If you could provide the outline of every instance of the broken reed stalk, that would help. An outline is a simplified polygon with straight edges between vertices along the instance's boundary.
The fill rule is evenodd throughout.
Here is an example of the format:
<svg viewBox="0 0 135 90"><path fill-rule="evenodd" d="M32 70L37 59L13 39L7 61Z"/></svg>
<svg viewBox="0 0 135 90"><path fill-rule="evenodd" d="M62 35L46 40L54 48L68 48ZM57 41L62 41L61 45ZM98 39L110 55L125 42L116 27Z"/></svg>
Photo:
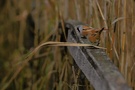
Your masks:
<svg viewBox="0 0 135 90"><path fill-rule="evenodd" d="M97 0L96 1L96 3L100 12L101 15L104 22L105 28L109 30L108 27L107 22L104 16L100 6ZM116 56L119 61L119 56L116 49L114 45L114 42L111 41L113 41L111 36L109 32L108 35L109 33L109 38L112 43L113 48Z"/></svg>

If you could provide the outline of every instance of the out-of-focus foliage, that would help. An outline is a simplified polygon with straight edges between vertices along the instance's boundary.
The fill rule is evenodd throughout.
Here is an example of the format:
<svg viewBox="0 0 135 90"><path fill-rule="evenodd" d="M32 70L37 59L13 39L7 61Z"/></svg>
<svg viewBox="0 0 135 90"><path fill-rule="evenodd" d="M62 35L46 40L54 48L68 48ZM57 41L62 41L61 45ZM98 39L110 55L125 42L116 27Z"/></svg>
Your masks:
<svg viewBox="0 0 135 90"><path fill-rule="evenodd" d="M74 63L69 53L65 51L65 47L45 47L40 50L36 52L32 55L31 50L36 47L41 43L45 42L48 40L60 41L60 36L56 30L58 26L58 21L71 19L80 21L85 23L95 28L99 28L103 27L108 28L108 31L104 31L101 37L101 46L106 47L107 49L107 53L116 66L118 67L120 71L124 76L130 86L135 90L135 46L134 48L135 42L134 43L135 33L135 27L134 23L135 19L134 14L135 16L135 1L133 0L73 0L0 0L0 73L0 89L3 90L7 89L10 90L31 90L29 89L36 90L50 90L54 89L58 90L69 90L73 89L74 90L84 88L84 90L94 90L90 84L86 79L82 77L81 72L74 67L73 68ZM52 39L48 38L51 34L55 34L57 36Z"/></svg>

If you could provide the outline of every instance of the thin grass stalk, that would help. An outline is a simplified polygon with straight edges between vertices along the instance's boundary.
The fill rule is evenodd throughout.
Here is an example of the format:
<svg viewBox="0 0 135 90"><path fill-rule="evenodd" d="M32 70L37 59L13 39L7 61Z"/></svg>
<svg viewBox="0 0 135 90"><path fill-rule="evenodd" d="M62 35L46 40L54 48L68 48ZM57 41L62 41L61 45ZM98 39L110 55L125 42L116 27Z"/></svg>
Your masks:
<svg viewBox="0 0 135 90"><path fill-rule="evenodd" d="M121 25L122 27L122 32L121 30L122 34L122 47L121 45L122 50L121 63L121 70L125 77L125 68L124 70L125 66L125 52L126 38L126 20L125 18L123 24L125 25ZM123 2L122 2L124 5L124 10L123 8L124 12L123 10L124 14L124 17L126 17L126 0Z"/></svg>
<svg viewBox="0 0 135 90"><path fill-rule="evenodd" d="M93 11L93 0L89 0L89 8L88 6L89 12L88 10L89 14L89 21L88 23L91 27L93 22L92 15L94 14Z"/></svg>
<svg viewBox="0 0 135 90"><path fill-rule="evenodd" d="M130 84L131 80L131 73L129 72L131 68L132 64L131 63L132 61L131 56L132 58L131 53L131 49L132 43L131 45L132 40L131 42L132 38L131 40L132 36L131 37L132 33L131 35L132 29L132 27L131 29L132 25L132 21L129 21L129 19L126 19L126 55L125 68L126 78L129 84ZM129 10L128 6L126 9L126 16L128 17L132 17L131 12L132 12L131 8L133 8L130 0L128 3L127 1L127 5L131 5ZM129 23L131 24L128 24Z"/></svg>
<svg viewBox="0 0 135 90"><path fill-rule="evenodd" d="M127 29L126 33L127 31L126 44L126 53L127 51L126 56L126 66L125 64L126 68L125 66L126 74L126 78L127 80L129 85L131 85L131 83L132 79L131 81L132 76L130 70L131 70L132 64L131 65L132 61L132 49L131 51L132 43L132 35L131 31L132 33L132 28L129 27L131 26L132 27L133 24L131 20L131 22L127 19L126 18L127 25ZM132 10L129 10L132 8L133 8L131 1L131 0L128 2L127 1L127 5L130 5L130 9L127 7L126 12L127 10L127 18L131 16L132 19L131 11L133 14ZM127 23L132 23L130 25Z"/></svg>
<svg viewBox="0 0 135 90"><path fill-rule="evenodd" d="M64 23L63 15L62 15L61 11L59 11L60 21L62 26L62 30L64 35L65 41L67 39L66 34Z"/></svg>
<svg viewBox="0 0 135 90"><path fill-rule="evenodd" d="M106 39L107 34L106 36L107 33L105 32L104 31L101 38L101 42L103 43L101 43L103 47L106 47L106 45L105 45L107 40ZM108 2L105 1L103 2L104 6L103 11L105 19L107 18L107 8L106 3Z"/></svg>
<svg viewBox="0 0 135 90"><path fill-rule="evenodd" d="M107 54L110 55L110 41L112 41L112 39L110 35L110 31L108 29L108 34L106 38L107 38L106 44L107 46L106 45L107 49ZM104 26L107 28L108 28L107 21L106 21L100 6L97 0L95 0L96 2L96 4L99 10L101 16L104 22Z"/></svg>
<svg viewBox="0 0 135 90"><path fill-rule="evenodd" d="M110 25L110 28L112 28L112 44L111 44L112 60L114 60L114 63L117 65L117 61L118 59L117 59L117 55L119 55L117 54L116 47L115 47L115 32L114 31L115 28L114 28L115 25L114 26L112 25L112 21L114 20L115 10L114 9L115 7L114 6L115 5L115 1L112 2L112 13L110 12L110 14L113 14L111 15L112 17L111 17L111 22L110 23L111 25ZM114 47L114 48L113 48ZM115 48L115 49L114 49ZM115 51L116 51L116 52Z"/></svg>
<svg viewBox="0 0 135 90"><path fill-rule="evenodd" d="M122 57L122 53L121 55L122 52L121 47L122 43L121 38L121 30L120 26L121 22L118 22L118 30L117 28L118 33L117 31L118 35L117 33L118 39L117 37L118 42L117 40L118 46L117 44L118 48L116 49L119 49L120 60L118 61L120 61L120 65L119 69L122 73L122 68L121 70L122 64L121 65L122 59L121 61ZM118 3L118 9L117 7L118 11L118 17L121 17L121 8L120 10L121 5L121 1L119 0Z"/></svg>
<svg viewBox="0 0 135 90"><path fill-rule="evenodd" d="M82 1L83 0L78 0L79 7L80 17L80 21L86 23L86 21L87 21L85 17L86 15L86 10L85 12L86 9L85 8L89 5L87 5L84 3L88 0ZM88 2L87 4L89 4ZM87 19L88 19L88 18L87 17Z"/></svg>
<svg viewBox="0 0 135 90"><path fill-rule="evenodd" d="M108 34L109 38L108 36L109 40L108 43L109 41L108 45L109 44L108 46L109 56L113 61L115 64L115 60L113 60L113 48L115 48L114 41L114 33L113 35L114 31L113 33L113 27L111 23L112 23L112 20L113 16L112 18L113 14L113 2L111 3L109 3L110 8L109 6L108 9L109 10L108 13L108 28L109 26Z"/></svg>
<svg viewBox="0 0 135 90"><path fill-rule="evenodd" d="M130 72L129 76L129 80L131 81L128 82L130 86L131 85L134 89L135 90L135 76L134 78L135 74L135 64L134 57L135 59L134 54L135 53L134 49L131 49L131 61L129 67L130 65L130 69L129 72L130 70L129 74ZM129 48L133 48L135 43L133 41L135 37L134 32L135 34L135 24L134 26L135 22L134 24L135 19L134 21L135 17L134 19L135 10L135 6L134 1L131 0L132 10L132 28L131 37L132 35L131 40L131 47ZM131 77L130 78L130 76L131 76Z"/></svg>
<svg viewBox="0 0 135 90"><path fill-rule="evenodd" d="M105 25L105 28L108 28L107 23L102 11L100 6L98 0L94 0L96 1L96 5L99 10L99 12L104 22L104 26L102 26L103 28ZM100 40L104 42L103 43L103 44L108 43L108 40L107 43L105 37L106 38L107 38L106 35L107 37L106 32L102 33L104 34L104 38ZM104 3L105 6L103 7L106 7L106 2L104 2L105 4ZM106 45L104 45L102 46L106 47ZM105 9L104 11L106 11ZM101 28L101 24L100 26ZM98 11L98 10L97 9L97 11ZM104 39L105 40L103 40L103 39ZM107 50L108 50L108 49L107 48Z"/></svg>
<svg viewBox="0 0 135 90"><path fill-rule="evenodd" d="M118 27L117 32L118 30L117 34L118 32L117 44L118 42L118 48L117 49L119 50L120 60L119 59L120 63L120 72L121 70L121 58L122 56L121 51L122 53L121 48L122 43L121 38L121 26L120 26L122 22L118 22ZM118 17L117 18L121 17L121 0L119 0L118 3L118 9L117 7L118 11Z"/></svg>
<svg viewBox="0 0 135 90"><path fill-rule="evenodd" d="M69 0L65 0L64 3L64 18L66 19L70 18L68 17L69 13Z"/></svg>
<svg viewBox="0 0 135 90"><path fill-rule="evenodd" d="M92 3L93 5L93 10L94 8L93 12L94 11L92 19L93 18L92 22L93 20L93 27L99 27L97 28L101 27L99 17L98 13L99 15L98 9L96 5L96 1L93 1Z"/></svg>
<svg viewBox="0 0 135 90"><path fill-rule="evenodd" d="M43 33L44 38L43 39L47 38L48 36L49 30L47 30L48 28L48 24L47 22L44 26L44 35ZM46 15L50 12L46 11L44 13L44 18L46 23L48 20L48 15ZM47 8L47 7L46 6L46 8Z"/></svg>
<svg viewBox="0 0 135 90"><path fill-rule="evenodd" d="M96 1L96 3L97 5L101 15L104 22L105 28L109 29L108 28L107 22L104 16L100 6L97 0Z"/></svg>
<svg viewBox="0 0 135 90"><path fill-rule="evenodd" d="M58 4L61 2L57 3L57 7L55 8L57 8L56 12L58 13L58 17L62 27L62 31L64 35L65 41L67 37L66 36L65 28L64 24L64 20L61 8L59 7L62 7Z"/></svg>
<svg viewBox="0 0 135 90"><path fill-rule="evenodd" d="M40 4L38 0L36 0L35 2L34 0L35 6L35 11L34 9L35 15L33 15L35 20L35 28L34 32L35 36L34 41L34 46L36 47L38 44L39 30L39 26L40 28L39 23L39 19L40 7L39 9Z"/></svg>
<svg viewBox="0 0 135 90"><path fill-rule="evenodd" d="M23 17L19 17L23 19L20 21L20 25L19 36L19 41L18 39L19 43L18 41L18 46L21 52L23 49L22 50L23 46L23 43L24 39L23 41L24 36L23 38L25 28L26 26L25 20L26 16L25 16L24 20ZM23 15L23 12L22 13ZM24 11L24 13L25 13L25 12ZM21 16L21 15L20 14L20 16Z"/></svg>
<svg viewBox="0 0 135 90"><path fill-rule="evenodd" d="M81 16L80 11L80 7L78 1L79 0L74 0L76 13L77 19L77 20L81 21L81 17L80 14Z"/></svg>
<svg viewBox="0 0 135 90"><path fill-rule="evenodd" d="M84 18L85 22L85 23L89 24L90 17L89 19L90 15L89 14L89 5L90 5L88 0L85 0L84 2L85 4L85 8L84 6L85 12L85 17L84 15L85 19Z"/></svg>

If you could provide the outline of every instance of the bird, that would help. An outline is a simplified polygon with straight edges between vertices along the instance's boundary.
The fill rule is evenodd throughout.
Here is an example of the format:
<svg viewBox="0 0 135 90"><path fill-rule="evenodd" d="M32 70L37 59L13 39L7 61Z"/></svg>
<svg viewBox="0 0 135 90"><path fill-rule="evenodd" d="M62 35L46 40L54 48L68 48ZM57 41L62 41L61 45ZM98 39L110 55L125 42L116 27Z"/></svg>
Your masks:
<svg viewBox="0 0 135 90"><path fill-rule="evenodd" d="M83 25L82 25L77 28L80 33L82 37L85 37L93 44L99 45L100 37L101 34L103 30L108 30L103 27L104 28L98 28L98 29L91 27Z"/></svg>

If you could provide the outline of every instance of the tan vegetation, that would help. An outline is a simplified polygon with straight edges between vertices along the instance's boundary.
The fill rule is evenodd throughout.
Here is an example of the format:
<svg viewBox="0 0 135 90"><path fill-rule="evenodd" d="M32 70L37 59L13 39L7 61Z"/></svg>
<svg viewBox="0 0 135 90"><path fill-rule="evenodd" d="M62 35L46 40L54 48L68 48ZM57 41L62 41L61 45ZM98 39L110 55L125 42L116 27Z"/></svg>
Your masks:
<svg viewBox="0 0 135 90"><path fill-rule="evenodd" d="M109 29L105 31L104 30L101 36L101 42L100 46L107 48L106 52L114 63L119 69L127 81L129 86L135 90L135 44L134 40L135 36L135 0L0 0L0 73L0 89L3 90L48 90L56 89L57 90L78 90L78 88L82 87L86 90L93 90L93 89L89 82L84 77L83 83L79 80L81 72L74 67L73 66L73 62L72 58L68 52L64 51L65 47L54 47L46 46L39 49L33 49L39 47L39 45L48 41L60 41L60 36L57 30L58 24L59 21L63 22L63 20L67 20L71 19L80 21L87 24L92 27L96 28L100 28L104 27ZM57 35L52 39L49 37L53 35Z"/></svg>

